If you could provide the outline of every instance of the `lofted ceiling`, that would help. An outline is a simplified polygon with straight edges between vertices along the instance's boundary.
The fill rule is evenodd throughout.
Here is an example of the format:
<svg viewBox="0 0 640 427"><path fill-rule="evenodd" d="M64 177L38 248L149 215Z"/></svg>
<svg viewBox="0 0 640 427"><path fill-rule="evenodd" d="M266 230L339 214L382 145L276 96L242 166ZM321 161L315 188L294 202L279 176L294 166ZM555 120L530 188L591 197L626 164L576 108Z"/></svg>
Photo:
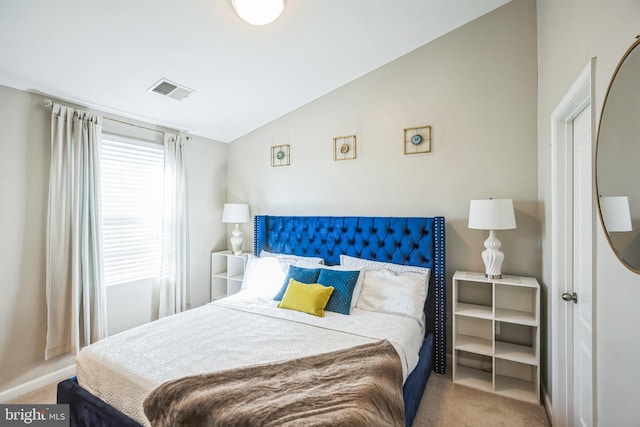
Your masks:
<svg viewBox="0 0 640 427"><path fill-rule="evenodd" d="M285 9L279 19L267 26L251 26L236 16L229 0L82 0L0 0L0 85L42 94L84 106L224 142L230 142L287 113L504 4L510 0L286 0ZM195 91L180 101L148 91L162 77Z"/></svg>

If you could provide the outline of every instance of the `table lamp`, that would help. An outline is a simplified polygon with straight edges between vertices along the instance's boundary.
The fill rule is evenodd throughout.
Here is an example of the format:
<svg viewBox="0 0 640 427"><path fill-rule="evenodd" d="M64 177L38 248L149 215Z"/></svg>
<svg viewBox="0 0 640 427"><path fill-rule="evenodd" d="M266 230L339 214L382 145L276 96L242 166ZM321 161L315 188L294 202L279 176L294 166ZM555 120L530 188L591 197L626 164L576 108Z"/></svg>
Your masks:
<svg viewBox="0 0 640 427"><path fill-rule="evenodd" d="M224 204L222 223L232 223L236 225L232 232L232 236L230 239L233 254L238 255L242 254L242 247L243 241L242 234L239 228L239 223L246 223L250 221L249 204Z"/></svg>
<svg viewBox="0 0 640 427"><path fill-rule="evenodd" d="M486 200L471 200L470 203L468 228L474 229L489 230L489 235L484 244L486 249L482 252L482 256L485 266L485 274L488 279L498 279L502 277L501 268L504 258L504 254L499 250L501 243L497 238L495 234L495 230L515 229L516 225L512 199L490 199Z"/></svg>

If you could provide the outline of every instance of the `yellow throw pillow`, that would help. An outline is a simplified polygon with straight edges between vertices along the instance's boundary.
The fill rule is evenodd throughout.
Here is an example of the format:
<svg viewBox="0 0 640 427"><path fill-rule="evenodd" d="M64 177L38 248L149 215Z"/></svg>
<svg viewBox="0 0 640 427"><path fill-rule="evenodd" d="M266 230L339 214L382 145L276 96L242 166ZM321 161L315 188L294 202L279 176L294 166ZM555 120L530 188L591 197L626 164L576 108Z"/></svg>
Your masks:
<svg viewBox="0 0 640 427"><path fill-rule="evenodd" d="M281 302L278 305L279 308L291 309L303 312L324 318L324 310L334 289L332 286L325 286L318 284L306 284L299 282L291 278L289 284Z"/></svg>

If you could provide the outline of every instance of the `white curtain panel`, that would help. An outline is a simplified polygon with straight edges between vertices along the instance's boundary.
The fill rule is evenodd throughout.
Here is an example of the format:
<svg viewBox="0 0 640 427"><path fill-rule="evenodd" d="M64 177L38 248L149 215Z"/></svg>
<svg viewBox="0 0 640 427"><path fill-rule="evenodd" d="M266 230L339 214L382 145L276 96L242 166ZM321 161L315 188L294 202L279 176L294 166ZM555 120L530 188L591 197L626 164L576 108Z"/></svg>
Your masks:
<svg viewBox="0 0 640 427"><path fill-rule="evenodd" d="M185 151L185 138L174 134L166 133L164 141L164 192L162 269L159 304L159 317L163 317L183 311L190 307L189 294L189 247L188 224L187 185L187 171Z"/></svg>
<svg viewBox="0 0 640 427"><path fill-rule="evenodd" d="M101 259L100 174L100 150L102 127L102 118L92 114L77 111L54 103L52 112L51 135L51 158L47 223L46 270L46 293L48 316L48 325L45 358L49 359L65 353L77 354L82 347L99 340L107 335L106 308L106 293L104 285Z"/></svg>

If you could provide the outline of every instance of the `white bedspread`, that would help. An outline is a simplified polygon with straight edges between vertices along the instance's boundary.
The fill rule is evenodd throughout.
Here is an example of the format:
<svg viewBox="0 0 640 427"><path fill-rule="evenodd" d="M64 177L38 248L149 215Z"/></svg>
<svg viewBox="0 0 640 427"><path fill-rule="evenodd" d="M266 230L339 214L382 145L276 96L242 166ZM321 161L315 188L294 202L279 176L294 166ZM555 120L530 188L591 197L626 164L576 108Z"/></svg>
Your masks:
<svg viewBox="0 0 640 427"><path fill-rule="evenodd" d="M421 327L414 319L354 309L349 316L328 312L323 319L295 311L276 308L276 302L253 297L246 291L233 296L111 336L82 350L77 359L78 382L82 387L144 425L149 425L143 411L143 401L150 392L164 382L190 375L280 361L338 350L387 338L398 352L402 361L405 380L418 362L418 352L422 343Z"/></svg>

